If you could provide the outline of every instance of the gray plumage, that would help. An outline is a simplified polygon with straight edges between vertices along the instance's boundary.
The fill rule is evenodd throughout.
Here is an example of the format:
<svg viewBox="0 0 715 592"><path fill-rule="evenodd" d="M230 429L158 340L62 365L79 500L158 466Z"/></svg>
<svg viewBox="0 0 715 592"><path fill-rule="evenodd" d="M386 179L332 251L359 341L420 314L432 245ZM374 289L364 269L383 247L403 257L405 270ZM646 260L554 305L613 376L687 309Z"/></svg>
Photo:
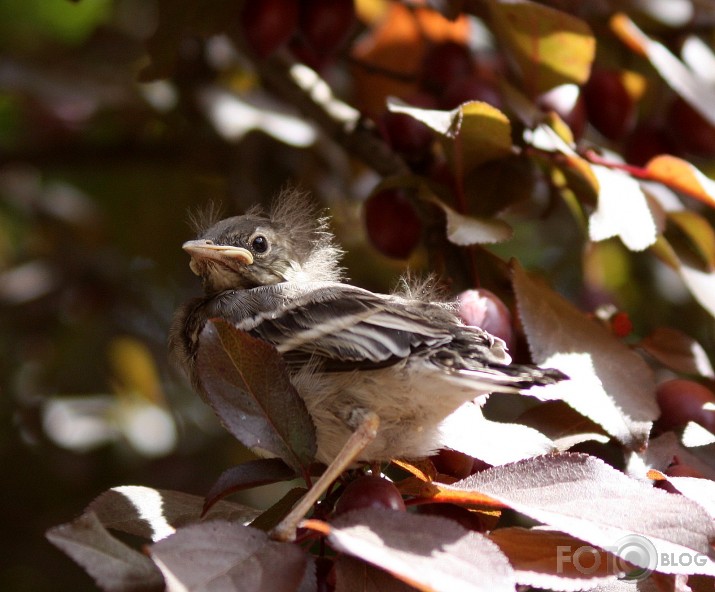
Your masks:
<svg viewBox="0 0 715 592"><path fill-rule="evenodd" d="M268 216L254 210L243 216L225 219L206 229L198 239L183 245L192 257L191 268L202 279L205 295L186 304L177 311L170 334L170 351L200 391L202 382L194 367L199 334L207 319L220 317L274 345L287 362L292 381L316 424L319 461L330 462L352 431L356 411L374 411L382 420L377 439L363 452L362 460L386 460L396 457L424 457L440 447L442 420L464 403L492 391L520 392L534 386L550 384L566 378L558 371L513 364L501 340L482 330L461 324L452 304L425 300L412 294L378 294L341 282L340 252L327 228L327 220L319 217L301 193L282 194Z"/></svg>

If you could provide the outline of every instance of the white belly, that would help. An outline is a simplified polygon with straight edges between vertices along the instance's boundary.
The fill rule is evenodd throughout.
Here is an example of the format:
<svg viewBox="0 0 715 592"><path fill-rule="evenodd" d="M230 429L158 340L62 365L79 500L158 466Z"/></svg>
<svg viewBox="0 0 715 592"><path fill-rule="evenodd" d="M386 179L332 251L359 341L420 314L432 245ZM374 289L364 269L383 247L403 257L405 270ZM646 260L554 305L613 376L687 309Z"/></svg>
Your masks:
<svg viewBox="0 0 715 592"><path fill-rule="evenodd" d="M293 383L305 402L316 428L318 444L317 460L328 464L337 454L357 426L350 424L355 410L371 410L381 419L377 438L363 452L357 460L386 461L392 458L423 458L441 447L441 425L443 420L462 404L486 393L476 382L460 380L425 364L422 360L416 360L409 372L403 363L383 369L344 373L328 373L313 375L306 371L293 377Z"/></svg>

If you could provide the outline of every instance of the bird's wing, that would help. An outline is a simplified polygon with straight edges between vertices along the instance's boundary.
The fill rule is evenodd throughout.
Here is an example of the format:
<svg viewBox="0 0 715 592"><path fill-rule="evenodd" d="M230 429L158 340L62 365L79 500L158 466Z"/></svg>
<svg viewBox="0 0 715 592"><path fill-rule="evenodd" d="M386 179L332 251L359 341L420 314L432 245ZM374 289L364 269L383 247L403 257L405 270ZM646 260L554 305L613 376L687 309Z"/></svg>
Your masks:
<svg viewBox="0 0 715 592"><path fill-rule="evenodd" d="M448 308L439 304L378 294L346 284L331 282L294 282L226 293L214 305L208 316L217 315L232 321L238 329L247 331L273 344L290 365L301 366L307 363L318 363L323 371L343 371L384 367L397 363L414 353L457 381L465 381L471 385L482 385L485 390L502 390L516 392L537 384L549 384L566 378L560 372L512 363L503 341L476 327L463 326Z"/></svg>
<svg viewBox="0 0 715 592"><path fill-rule="evenodd" d="M246 316L235 325L240 329L247 330L273 344L289 363L304 363L309 360L319 361L325 369L340 369L378 367L393 364L415 352L449 344L454 337L454 328L459 326L453 314L440 305L408 300L397 297L376 294L347 284L335 283L297 283L258 288L236 296L251 299L251 306L239 306L243 310L252 309L254 313Z"/></svg>

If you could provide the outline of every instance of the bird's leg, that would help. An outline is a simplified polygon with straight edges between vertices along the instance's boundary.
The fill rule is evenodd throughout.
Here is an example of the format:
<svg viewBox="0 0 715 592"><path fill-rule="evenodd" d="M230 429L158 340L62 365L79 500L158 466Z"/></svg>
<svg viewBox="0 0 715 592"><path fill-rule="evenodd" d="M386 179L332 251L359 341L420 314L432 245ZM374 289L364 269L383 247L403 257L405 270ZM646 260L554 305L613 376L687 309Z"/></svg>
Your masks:
<svg viewBox="0 0 715 592"><path fill-rule="evenodd" d="M293 508L270 533L272 539L282 541L291 541L295 539L296 528L333 481L339 477L355 460L358 456L376 437L380 422L379 417L374 412L366 411L363 416L360 423L346 442L338 454L311 488L298 502Z"/></svg>

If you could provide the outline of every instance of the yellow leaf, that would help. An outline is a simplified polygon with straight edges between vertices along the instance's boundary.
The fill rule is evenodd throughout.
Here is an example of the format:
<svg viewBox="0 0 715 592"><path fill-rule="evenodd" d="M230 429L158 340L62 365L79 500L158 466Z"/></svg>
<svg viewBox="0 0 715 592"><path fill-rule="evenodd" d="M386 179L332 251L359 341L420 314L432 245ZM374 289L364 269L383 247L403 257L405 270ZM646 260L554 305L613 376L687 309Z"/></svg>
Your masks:
<svg viewBox="0 0 715 592"><path fill-rule="evenodd" d="M645 167L651 179L662 183L676 190L684 193L710 206L715 208L715 181L709 178L687 161L668 155L661 155L650 160Z"/></svg>
<svg viewBox="0 0 715 592"><path fill-rule="evenodd" d="M595 39L587 23L566 13L526 0L514 0L508 3L491 0L489 5L497 36L510 52L518 67L527 93L532 97L561 84L570 83L581 84L588 79L595 54Z"/></svg>
<svg viewBox="0 0 715 592"><path fill-rule="evenodd" d="M487 161L505 157L511 154L512 147L511 132L511 125L507 116L498 109L487 103L476 101L460 105L454 147L456 156L460 154L465 172Z"/></svg>
<svg viewBox="0 0 715 592"><path fill-rule="evenodd" d="M163 396L158 372L151 353L146 345L133 337L116 337L110 344L108 353L114 376L122 391L140 395L153 403L163 403Z"/></svg>
<svg viewBox="0 0 715 592"><path fill-rule="evenodd" d="M715 269L715 232L709 222L703 217L695 212L687 210L668 212L668 219L679 227L681 231L685 234L690 242L709 270Z"/></svg>

